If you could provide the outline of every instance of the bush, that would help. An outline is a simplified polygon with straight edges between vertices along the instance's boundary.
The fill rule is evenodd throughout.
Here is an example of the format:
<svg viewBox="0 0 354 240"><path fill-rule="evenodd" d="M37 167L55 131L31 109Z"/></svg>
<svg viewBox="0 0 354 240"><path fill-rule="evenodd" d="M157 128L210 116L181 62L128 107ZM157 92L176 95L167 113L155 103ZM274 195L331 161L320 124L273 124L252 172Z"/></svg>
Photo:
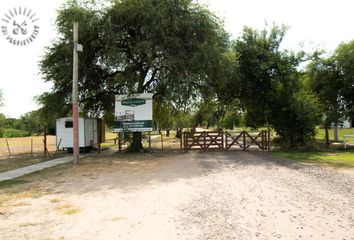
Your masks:
<svg viewBox="0 0 354 240"><path fill-rule="evenodd" d="M321 121L321 110L320 106L318 102L314 96L304 91L300 91L294 94L294 96L290 97L287 102L287 105L285 106L277 112L275 117L272 120L272 124L278 135L276 141L281 147L286 148L293 148L309 146L314 140L316 132L316 127Z"/></svg>
<svg viewBox="0 0 354 240"><path fill-rule="evenodd" d="M30 136L30 133L26 131L16 129L8 128L9 129L4 129L2 135L2 137L7 138L24 137Z"/></svg>

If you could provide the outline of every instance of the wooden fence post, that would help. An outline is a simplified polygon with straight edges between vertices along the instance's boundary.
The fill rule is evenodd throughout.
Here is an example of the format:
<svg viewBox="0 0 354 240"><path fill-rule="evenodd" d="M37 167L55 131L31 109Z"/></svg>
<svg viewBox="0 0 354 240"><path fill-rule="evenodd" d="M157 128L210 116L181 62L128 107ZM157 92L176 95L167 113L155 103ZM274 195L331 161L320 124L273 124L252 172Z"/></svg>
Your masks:
<svg viewBox="0 0 354 240"><path fill-rule="evenodd" d="M122 152L121 141L121 132L118 132L118 148L120 154Z"/></svg>
<svg viewBox="0 0 354 240"><path fill-rule="evenodd" d="M243 136L243 149L245 152L246 148L246 132L244 131L242 132Z"/></svg>
<svg viewBox="0 0 354 240"><path fill-rule="evenodd" d="M6 139L7 147L9 156L11 156L10 147L9 146L8 139Z"/></svg>
<svg viewBox="0 0 354 240"><path fill-rule="evenodd" d="M31 138L31 157L33 157L33 138Z"/></svg>
<svg viewBox="0 0 354 240"><path fill-rule="evenodd" d="M183 139L183 133L181 128L180 133L180 150L183 150L183 142L182 137Z"/></svg>
<svg viewBox="0 0 354 240"><path fill-rule="evenodd" d="M161 131L161 145L163 151L163 135Z"/></svg>
<svg viewBox="0 0 354 240"><path fill-rule="evenodd" d="M271 130L269 124L268 125L268 129L267 136L268 134L267 138L268 137L267 141L268 139L267 146L268 144L267 148L269 152L270 151L271 145L271 139L270 141L271 134L270 136Z"/></svg>

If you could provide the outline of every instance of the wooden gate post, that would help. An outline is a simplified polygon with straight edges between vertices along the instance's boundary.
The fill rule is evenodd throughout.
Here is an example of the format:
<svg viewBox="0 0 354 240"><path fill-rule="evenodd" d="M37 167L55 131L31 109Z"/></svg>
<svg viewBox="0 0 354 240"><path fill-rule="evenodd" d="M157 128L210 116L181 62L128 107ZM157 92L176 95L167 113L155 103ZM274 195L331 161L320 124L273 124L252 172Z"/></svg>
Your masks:
<svg viewBox="0 0 354 240"><path fill-rule="evenodd" d="M244 131L242 132L243 136L243 149L245 152L246 148L246 132Z"/></svg>
<svg viewBox="0 0 354 240"><path fill-rule="evenodd" d="M118 132L118 148L120 154L122 152L121 141L121 132Z"/></svg>
<svg viewBox="0 0 354 240"><path fill-rule="evenodd" d="M183 148L183 142L182 137L183 139L183 132L181 128L180 131L180 149L182 152Z"/></svg>

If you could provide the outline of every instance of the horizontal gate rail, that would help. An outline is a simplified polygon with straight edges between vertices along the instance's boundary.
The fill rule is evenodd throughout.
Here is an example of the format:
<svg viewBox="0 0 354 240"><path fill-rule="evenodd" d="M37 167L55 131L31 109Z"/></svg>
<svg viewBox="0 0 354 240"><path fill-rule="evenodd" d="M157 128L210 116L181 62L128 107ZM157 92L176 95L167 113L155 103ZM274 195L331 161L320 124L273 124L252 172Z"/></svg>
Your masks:
<svg viewBox="0 0 354 240"><path fill-rule="evenodd" d="M224 132L220 131L216 132L184 132L183 135L183 150L198 150L219 149L223 149L230 150L233 146L240 149L245 150L252 148L258 148L264 151L269 149L269 135L267 131L263 131L254 133L250 133L246 131L235 133Z"/></svg>
<svg viewBox="0 0 354 240"><path fill-rule="evenodd" d="M242 132L234 134L227 132L225 132L225 149L229 149L233 146L235 146L241 148L242 150L246 150L250 148L251 146L255 146L260 149L264 151L269 149L268 136L267 131L263 131L259 132L253 134L246 131L242 131Z"/></svg>
<svg viewBox="0 0 354 240"><path fill-rule="evenodd" d="M188 150L199 149L203 150L212 149L223 149L224 147L224 137L223 132L209 132L203 131L205 132L184 132L183 135L184 142L183 147L184 150Z"/></svg>

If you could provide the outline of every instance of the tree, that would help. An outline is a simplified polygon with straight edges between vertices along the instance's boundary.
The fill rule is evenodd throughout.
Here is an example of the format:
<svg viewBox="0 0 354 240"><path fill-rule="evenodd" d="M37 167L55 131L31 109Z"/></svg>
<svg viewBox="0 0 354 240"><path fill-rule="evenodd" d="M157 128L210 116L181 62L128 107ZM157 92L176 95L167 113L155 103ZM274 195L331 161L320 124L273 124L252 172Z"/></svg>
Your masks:
<svg viewBox="0 0 354 240"><path fill-rule="evenodd" d="M53 91L46 96L57 96L61 99L56 103L64 106L70 103L72 44L72 23L78 20L80 24L80 41L86 50L80 56L80 64L79 97L82 114L93 116L103 114L113 114L114 98L115 94L130 94L148 92L153 92L155 96L168 97L168 91L181 91L194 87L202 88L216 76L211 73L215 62L219 61L228 46L228 36L224 31L218 19L206 9L190 0L123 0L115 2L106 8L98 9L96 5L77 5L70 2L60 9L57 21L58 30L61 35L60 39L48 49L46 54L41 62L41 69L45 80L54 82ZM140 133L134 133L133 139L132 150L138 151L142 149ZM41 101L45 105L52 104L47 101ZM186 86L182 90L179 86Z"/></svg>
<svg viewBox="0 0 354 240"><path fill-rule="evenodd" d="M263 126L268 123L276 130L279 143L284 147L295 147L306 144L310 140L314 138L316 124L319 120L318 104L312 95L304 91L300 79L300 74L297 70L298 65L303 59L303 53L294 53L279 49L286 31L286 27L273 26L269 31L266 29L259 31L246 27L243 32L243 35L234 42L234 51L239 54L238 63L237 67L240 75L240 84L239 93L235 88L236 98L239 96L242 108L246 115L245 119L248 126L255 127ZM315 112L309 114L310 110Z"/></svg>
<svg viewBox="0 0 354 240"><path fill-rule="evenodd" d="M308 64L306 72L304 79L305 83L309 90L313 91L317 96L319 100L322 105L322 111L324 115L324 124L326 140L327 145L329 145L329 135L328 130L334 122L337 127L344 115L344 106L341 100L340 94L341 84L342 86L341 79L335 65L334 61L330 58L322 58L319 56L315 56L313 60Z"/></svg>
<svg viewBox="0 0 354 240"><path fill-rule="evenodd" d="M353 58L354 50L354 40L348 43L343 43L338 46L332 55L328 57L324 57L318 54L314 55L312 61L308 64L306 73L304 77L307 87L316 94L323 107L323 113L325 117L324 124L326 135L326 142L329 146L329 139L328 130L333 123L336 127L345 119L354 117L354 56ZM335 134L335 140L338 140L338 136Z"/></svg>

